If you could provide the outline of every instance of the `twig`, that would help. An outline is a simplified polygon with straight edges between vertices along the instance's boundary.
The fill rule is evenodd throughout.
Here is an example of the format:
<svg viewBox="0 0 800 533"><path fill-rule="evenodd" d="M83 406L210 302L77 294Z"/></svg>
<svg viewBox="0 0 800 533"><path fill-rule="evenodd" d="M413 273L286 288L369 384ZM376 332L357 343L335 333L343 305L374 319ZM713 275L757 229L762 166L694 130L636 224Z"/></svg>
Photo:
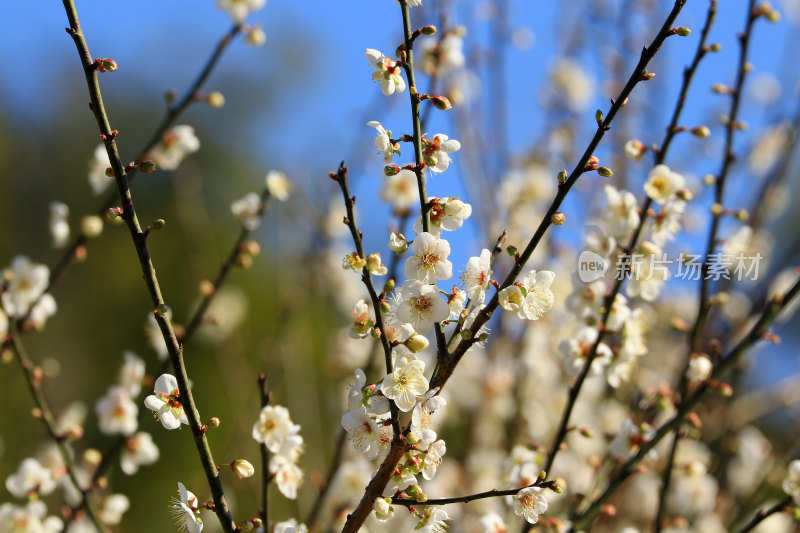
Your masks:
<svg viewBox="0 0 800 533"><path fill-rule="evenodd" d="M88 499L88 490L83 487L76 474L76 468L72 455L65 442L66 436L57 432L55 418L41 387L42 377L41 369L34 366L21 341L20 334L16 324L11 324L9 331L13 348L20 366L24 373L29 388L38 412L39 417L45 425L52 441L56 444L70 480L74 486L80 493L80 507L84 509L97 531L103 533L107 530L100 520L94 507Z"/></svg>
<svg viewBox="0 0 800 533"><path fill-rule="evenodd" d="M260 451L262 464L261 473L261 507L259 514L266 528L268 525L268 518L269 514L268 499L268 487L271 480L269 469L269 451L265 443L260 443ZM258 382L260 397L260 404L262 409L270 403L271 396L267 387L267 375L263 372L259 375Z"/></svg>
<svg viewBox="0 0 800 533"><path fill-rule="evenodd" d="M738 363L744 355L758 340L762 338L775 318L800 292L800 277L786 294L770 299L761 316L745 337L716 365L709 379L698 386L693 393L681 401L674 416L657 430L651 439L642 443L636 453L621 465L617 473L609 482L605 490L596 498L589 503L587 508L577 514L569 531L573 532L583 529L589 521L616 490L636 469L636 465L644 459L648 452L652 449L667 435L676 430L682 422L684 417L700 400L706 391L713 387L708 383L719 378Z"/></svg>
<svg viewBox="0 0 800 533"><path fill-rule="evenodd" d="M174 332L173 326L165 311L166 307L146 242L147 236L142 230L138 220L124 167L121 161L115 140L116 134L111 128L104 107L98 81L97 72L80 26L74 0L62 0L70 25L67 31L74 42L82 64L90 97L90 106L98 125L114 174L122 206L122 217L127 226L136 250L143 276L152 301L154 316L159 326L175 370L182 405L186 414L212 495L214 503L214 511L226 533L233 533L236 527L228 506L217 468L205 435L206 428L201 423L183 361L182 348Z"/></svg>
<svg viewBox="0 0 800 533"><path fill-rule="evenodd" d="M753 530L755 527L771 515L781 512L792 504L792 498L788 496L771 507L766 509L759 510L755 515L738 533L746 533Z"/></svg>
<svg viewBox="0 0 800 533"><path fill-rule="evenodd" d="M503 489L505 490L494 489L487 491L458 497L435 499L429 499L423 502L419 502L415 500L395 497L392 498L392 504L407 506L431 506L444 505L456 503L467 503L476 500L495 497L514 496L522 490L526 488L536 487L543 488L553 488L555 484L554 481L547 481L540 479L533 484L523 487L512 489Z"/></svg>
<svg viewBox="0 0 800 533"><path fill-rule="evenodd" d="M361 259L366 259L362 241L362 234L356 225L354 211L355 197L350 195L347 183L347 169L342 161L337 172L331 172L329 176L338 183L343 195L347 214L345 222L350 230L358 255ZM383 314L381 310L381 301L371 279L368 269L364 267L361 272L362 281L369 292L375 315L375 323L384 353L387 374L392 372L392 348L386 335L386 330L383 324ZM394 402L389 402L391 413L391 421L395 437L399 437L401 433L399 422L399 411Z"/></svg>

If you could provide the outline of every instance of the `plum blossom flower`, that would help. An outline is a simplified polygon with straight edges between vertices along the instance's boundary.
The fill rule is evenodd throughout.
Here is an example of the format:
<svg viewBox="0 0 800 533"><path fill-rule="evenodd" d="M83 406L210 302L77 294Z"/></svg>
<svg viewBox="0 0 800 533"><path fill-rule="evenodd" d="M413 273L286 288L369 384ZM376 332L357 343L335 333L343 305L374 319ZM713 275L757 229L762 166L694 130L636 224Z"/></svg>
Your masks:
<svg viewBox="0 0 800 533"><path fill-rule="evenodd" d="M402 233L398 235L391 231L390 238L388 245L388 248L392 251L399 254L405 252L408 248L408 243Z"/></svg>
<svg viewBox="0 0 800 533"><path fill-rule="evenodd" d="M630 419L625 419L622 424L619 431L609 446L609 452L616 457L626 459L638 451L640 444L652 438L655 432L649 425L645 424L638 426ZM655 455L655 448L648 454L648 458Z"/></svg>
<svg viewBox="0 0 800 533"><path fill-rule="evenodd" d="M471 205L461 201L460 199L447 197L439 198L429 198L430 209L429 212L429 233L440 237L442 230L453 231L461 227L464 221L471 216L472 210ZM414 231L418 234L423 231L422 218L420 215L415 222L414 227Z"/></svg>
<svg viewBox="0 0 800 533"><path fill-rule="evenodd" d="M130 507L130 501L128 497L122 494L111 494L106 496L103 502L102 507L99 513L99 517L102 522L109 525L118 525L122 520L123 515Z"/></svg>
<svg viewBox="0 0 800 533"><path fill-rule="evenodd" d="M182 484L178 481L178 497L172 497L170 501L169 507L174 520L179 530L184 533L200 533L203 528L203 522L199 515L198 501L197 497Z"/></svg>
<svg viewBox="0 0 800 533"><path fill-rule="evenodd" d="M290 461L280 458L283 456L275 456L270 462L269 468L271 473L274 474L276 483L280 492L288 499L297 499L297 490L303 479L303 472L297 465Z"/></svg>
<svg viewBox="0 0 800 533"><path fill-rule="evenodd" d="M348 439L357 450L365 454L368 459L373 459L377 457L380 451L377 442L379 434L379 427L374 418L370 417L368 411L363 407L359 407L346 412L341 419L341 424L347 433Z"/></svg>
<svg viewBox="0 0 800 533"><path fill-rule="evenodd" d="M422 432L429 428L432 418L432 414L437 410L446 406L447 402L443 396L438 395L439 387L426 392L421 400L415 404L412 412L411 429L411 433L419 438L422 438Z"/></svg>
<svg viewBox="0 0 800 533"><path fill-rule="evenodd" d="M128 391L131 397L137 396L141 390L142 382L144 379L146 370L145 366L145 362L134 353L126 350L123 354L124 362L120 372L119 381L120 385Z"/></svg>
<svg viewBox="0 0 800 533"><path fill-rule="evenodd" d="M268 450L273 453L279 452L284 440L288 437L299 432L300 426L295 424L291 421L288 409L282 406L272 405L267 405L260 411L259 420L253 425L252 436L257 442L265 444Z"/></svg>
<svg viewBox="0 0 800 533"><path fill-rule="evenodd" d="M447 319L450 313L448 305L439 295L436 287L414 279L405 281L401 289L402 299L396 314L400 322L411 324L415 331L422 335L428 334L433 328L434 324Z"/></svg>
<svg viewBox="0 0 800 533"><path fill-rule="evenodd" d="M270 170L265 177L265 185L271 197L272 197L281 202L286 202L289 198L292 187L291 182L289 181L284 173L276 170Z"/></svg>
<svg viewBox="0 0 800 533"><path fill-rule="evenodd" d="M62 202L52 202L50 205L50 215L49 226L54 248L61 248L66 245L70 234L70 229L68 221L69 209L68 205Z"/></svg>
<svg viewBox="0 0 800 533"><path fill-rule="evenodd" d="M686 373L686 377L691 381L703 381L709 378L713 369L713 364L707 356L703 355L698 355L691 358Z"/></svg>
<svg viewBox="0 0 800 533"><path fill-rule="evenodd" d="M129 435L135 433L138 427L138 408L136 404L132 399L129 392L125 387L119 386L114 386L109 388L105 396L98 401L95 407L96 413L98 417L98 425L101 432L108 435L116 434Z"/></svg>
<svg viewBox="0 0 800 533"><path fill-rule="evenodd" d="M794 459L789 465L786 478L782 481L782 488L784 492L793 498L795 505L800 505L800 460Z"/></svg>
<svg viewBox="0 0 800 533"><path fill-rule="evenodd" d="M34 533L60 533L65 528L62 520L55 516L46 516L47 510L45 503L40 500L28 501L24 506L19 506L9 503L0 504L0 531L7 532Z"/></svg>
<svg viewBox="0 0 800 533"><path fill-rule="evenodd" d="M349 336L352 338L365 338L374 324L371 322L369 314L369 307L364 299L359 299L355 304L351 314L353 318L353 323L349 330Z"/></svg>
<svg viewBox="0 0 800 533"><path fill-rule="evenodd" d="M641 141L637 139L631 139L624 144L623 150L624 156L628 159L639 161L643 156L647 149Z"/></svg>
<svg viewBox="0 0 800 533"><path fill-rule="evenodd" d="M257 193L252 192L239 199L231 203L231 211L239 220L242 225L246 230L253 231L260 225L261 218L262 204L261 199Z"/></svg>
<svg viewBox="0 0 800 533"><path fill-rule="evenodd" d="M423 139L423 159L428 168L435 173L439 173L444 172L448 168L451 161L449 154L459 151L461 146L460 142L454 139L449 139L447 135L441 134L436 134L431 140Z"/></svg>
<svg viewBox="0 0 800 533"><path fill-rule="evenodd" d="M605 185L604 190L607 201L607 208L604 212L603 218L607 225L609 233L619 241L628 235L628 233L638 226L640 219L636 198L630 191L620 191L609 185Z"/></svg>
<svg viewBox="0 0 800 533"><path fill-rule="evenodd" d="M445 521L452 519L445 510L439 507L423 511L423 515L415 529L419 533L444 533L448 527Z"/></svg>
<svg viewBox="0 0 800 533"><path fill-rule="evenodd" d="M369 62L375 69L372 75L373 81L378 81L381 85L381 90L384 95L388 96L396 92L400 93L404 91L406 87L405 82L400 73L401 69L393 59L384 56L380 51L373 49L366 49L366 56Z"/></svg>
<svg viewBox="0 0 800 533"><path fill-rule="evenodd" d="M579 112L584 110L592 99L594 92L594 82L582 67L573 60L566 58L560 58L550 72L550 77L554 88L559 99L573 112Z"/></svg>
<svg viewBox="0 0 800 533"><path fill-rule="evenodd" d="M185 157L191 153L196 152L200 147L200 141L195 135L193 127L188 125L179 125L171 128L164 133L159 143L148 154L147 159L152 159L158 167L164 170L171 171L176 170Z"/></svg>
<svg viewBox="0 0 800 533"><path fill-rule="evenodd" d="M388 164L392 162L393 155L397 152L399 154L398 146L390 141L391 131L387 131L380 122L374 121L369 121L366 125L375 128L378 134L374 140L374 144L384 155L384 163Z"/></svg>
<svg viewBox="0 0 800 533"><path fill-rule="evenodd" d="M663 204L670 200L674 197L676 192L684 186L684 178L679 174L672 171L667 165L659 164L652 169L644 186L645 193L654 201Z"/></svg>
<svg viewBox="0 0 800 533"><path fill-rule="evenodd" d="M514 504L514 513L518 516L522 516L529 524L535 524L539 521L539 516L547 511L548 503L544 496L540 493L542 489L535 487L522 488L513 498Z"/></svg>
<svg viewBox="0 0 800 533"><path fill-rule="evenodd" d="M248 478L254 475L255 471L254 466L249 461L242 459L238 459L233 461L230 466L232 470L237 476L240 479Z"/></svg>
<svg viewBox="0 0 800 533"><path fill-rule="evenodd" d="M450 252L449 242L424 231L416 237L411 247L413 254L406 260L404 272L408 279L414 279L429 283L438 280L445 280L452 277L452 264L447 258Z"/></svg>
<svg viewBox="0 0 800 533"><path fill-rule="evenodd" d="M414 406L418 397L423 395L428 390L429 382L424 375L425 363L419 360L407 358L402 366L398 366L398 361L395 362L394 370L383 378L383 382L381 386L381 391L386 398L393 400L399 409L404 412L410 411Z"/></svg>
<svg viewBox="0 0 800 533"><path fill-rule="evenodd" d="M554 273L550 271L539 271L531 270L522 280L503 289L499 294L499 305L507 311L516 312L520 318L531 320L538 320L551 308L554 302L554 295L550 287L554 279Z"/></svg>
<svg viewBox="0 0 800 533"><path fill-rule="evenodd" d="M6 489L13 495L18 498L25 498L30 493L35 491L42 495L47 495L53 492L56 487L56 483L50 470L42 466L40 462L33 458L26 458L20 464L16 472L7 478L5 482Z"/></svg>
<svg viewBox="0 0 800 533"><path fill-rule="evenodd" d="M122 471L128 475L134 475L138 470L140 465L149 465L155 463L159 458L160 453L150 434L145 432L138 432L133 435L125 439L125 444L121 452L120 459L120 466Z"/></svg>
<svg viewBox="0 0 800 533"><path fill-rule="evenodd" d="M416 174L412 171L407 169L403 169L395 175L386 177L382 188L380 192L380 197L385 201L391 204L396 211L405 211L416 204L419 200Z"/></svg>
<svg viewBox="0 0 800 533"><path fill-rule="evenodd" d="M50 270L46 265L34 263L24 256L17 256L13 259L9 270L11 279L7 284L6 290L2 294L2 304L6 314L10 316L24 316L35 302L39 299L48 287Z"/></svg>
<svg viewBox="0 0 800 533"><path fill-rule="evenodd" d="M650 241L644 241L631 257L630 272L630 281L626 288L626 294L630 297L639 297L648 302L655 300L660 292L661 288L668 278L669 274L667 269L663 262L663 253L660 247Z"/></svg>
<svg viewBox="0 0 800 533"><path fill-rule="evenodd" d="M102 143L95 148L92 159L89 163L89 168L88 179L92 192L96 196L102 194L113 180L113 178L106 175L106 171L110 166L110 162L105 145Z"/></svg>
<svg viewBox="0 0 800 533"><path fill-rule="evenodd" d="M429 480L433 479L438 468L442 461L443 456L446 454L446 445L445 441L440 439L430 444L427 449L423 464L422 474L424 479Z"/></svg>
<svg viewBox="0 0 800 533"><path fill-rule="evenodd" d="M562 341L559 345L559 350L564 357L567 371L571 376L575 376L579 374L583 367L591 349L596 341L598 334L598 329L591 327L584 327L576 334L574 338ZM612 351L606 344L601 342L598 346L596 353L591 365L590 375L594 376L602 373L603 369L610 364L612 356Z"/></svg>
<svg viewBox="0 0 800 533"><path fill-rule="evenodd" d="M478 303L483 303L485 296L485 292L490 280L491 270L490 271L491 253L488 249L483 249L479 257L472 257L468 260L465 271L461 278L464 284L464 288L471 301Z"/></svg>
<svg viewBox="0 0 800 533"><path fill-rule="evenodd" d="M479 525L482 533L508 533L508 527L500 516L494 512L489 512L483 515L482 515L479 521Z"/></svg>
<svg viewBox="0 0 800 533"><path fill-rule="evenodd" d="M272 530L272 533L307 533L307 528L304 524L300 524L293 518L289 520L276 523Z"/></svg>
<svg viewBox="0 0 800 533"><path fill-rule="evenodd" d="M177 381L175 377L169 374L163 374L156 380L154 388L155 394L145 398L145 406L149 409L155 412L163 427L170 430L179 428L181 424L189 425L188 420L180 401L180 394Z"/></svg>
<svg viewBox="0 0 800 533"><path fill-rule="evenodd" d="M229 15L234 22L239 23L243 22L250 13L258 10L264 7L266 0L217 0L217 7L222 10L228 12Z"/></svg>

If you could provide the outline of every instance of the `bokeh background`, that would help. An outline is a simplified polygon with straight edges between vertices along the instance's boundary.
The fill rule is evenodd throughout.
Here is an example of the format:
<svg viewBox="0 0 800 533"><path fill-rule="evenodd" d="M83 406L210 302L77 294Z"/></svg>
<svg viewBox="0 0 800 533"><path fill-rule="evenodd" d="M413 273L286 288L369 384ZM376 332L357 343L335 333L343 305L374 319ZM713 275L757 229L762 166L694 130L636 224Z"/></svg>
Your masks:
<svg viewBox="0 0 800 533"><path fill-rule="evenodd" d="M222 426L208 434L218 462L258 456L249 432L258 412L257 373L267 371L275 402L289 407L307 442L306 482L296 503L273 495L275 518L304 517L328 464L354 356L336 340L349 317L339 298L352 290L326 274L351 247L338 226L338 192L326 175L344 159L349 166L367 246L388 258L385 229L398 223L389 206L378 199L383 166L365 122L376 119L395 132L410 132L407 93L385 98L371 81L364 50L374 47L389 55L401 41L401 14L394 1L304 2L272 0L248 20L263 27L267 44L255 48L235 40L204 88L223 92L227 103L219 110L199 101L177 121L194 126L202 147L176 171L141 175L132 187L141 222L164 218L168 224L148 240L165 296L179 324L190 316L197 302L199 281L213 277L240 229L228 205L249 191L260 190L267 170L283 170L295 186L289 203L273 203L254 238L263 246L251 269L236 269L227 282L233 307L216 311L236 324L227 332L213 329L187 346L186 358L202 417L219 416ZM593 132L595 108L606 108L672 5L666 1L592 0L569 2L428 0L413 12L416 25L464 26L465 67L435 86L443 94L458 91L462 101L450 113L433 113L428 130L463 140L449 171L429 181L430 195L459 196L476 208L462 231L450 234L454 267L492 244L503 223L497 200L502 179L531 159L544 159L553 172L572 166ZM4 2L0 88L0 264L21 253L51 266L62 253L52 248L47 223L51 201L67 202L73 227L100 204L87 185L88 163L98 140L76 51L64 31L66 16L58 3ZM49 374L45 392L57 408L79 399L91 407L83 443L101 448L113 440L98 433L91 408L119 372L123 350L134 350L154 373L158 363L144 332L150 305L126 230L107 224L103 235L89 243L86 261L71 266L53 291L60 310L43 332L25 336L29 352ZM164 115L164 92L187 88L232 22L211 0L80 1L77 6L92 54L117 60L119 71L101 76L104 99L124 157L131 160ZM758 144L777 124L797 122L800 1L788 0L777 6L784 16L779 24L757 26L752 45L753 74L747 83L740 116L749 126L736 141L737 161L728 191L731 207L749 209L761 183L784 166L781 214L766 221L774 239L767 272L744 290L757 300L769 276L798 261L798 212L791 199L800 193L793 150ZM723 46L700 67L681 123L710 126L712 136L701 142L679 135L669 165L685 175L697 199L676 248L697 247L705 237L704 215L712 199L700 178L719 169L723 137L719 120L729 101L709 90L713 83L733 84L745 1L722 2L710 40ZM677 22L694 30L689 38L670 37L651 69L657 78L639 86L597 155L616 172L612 182L638 191L650 167L620 158L622 143L635 136L648 144L659 143L685 66L695 49L707 2L691 0ZM205 484L188 431L165 432L140 405L140 428L152 432L161 450L161 461L129 479L115 469L110 481L130 496L132 507L118 531L171 531L166 504L179 480L203 496ZM32 404L17 365L0 366L0 399L6 407L0 422L0 480L45 441L43 427L29 416ZM602 183L587 175L563 206L569 222L558 230L553 249L578 247L588 213L598 205ZM798 371L797 328L783 327L784 343L760 359L747 386L768 388ZM549 72L568 56L591 82L591 96L578 106L560 105ZM258 482L225 481L239 518L256 513ZM694 283L672 282L675 293L695 294ZM777 150L770 167L755 156ZM792 413L782 412L772 422L797 421ZM420 75L419 86L428 87L430 78ZM208 531L218 527L208 514ZM343 252L331 260L330 248Z"/></svg>

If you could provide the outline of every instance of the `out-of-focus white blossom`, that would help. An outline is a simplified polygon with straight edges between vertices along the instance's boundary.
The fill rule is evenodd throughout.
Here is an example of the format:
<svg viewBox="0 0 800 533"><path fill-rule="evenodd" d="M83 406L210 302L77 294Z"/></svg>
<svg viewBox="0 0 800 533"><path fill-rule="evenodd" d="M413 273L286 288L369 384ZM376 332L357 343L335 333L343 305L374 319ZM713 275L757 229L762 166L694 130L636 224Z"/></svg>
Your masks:
<svg viewBox="0 0 800 533"><path fill-rule="evenodd" d="M49 226L54 248L62 248L67 244L70 233L70 227L68 221L69 209L68 205L62 202L52 202L50 205L50 215Z"/></svg>
<svg viewBox="0 0 800 533"><path fill-rule="evenodd" d="M644 189L648 196L654 201L662 204L674 198L675 194L684 186L684 178L679 174L673 171L667 165L659 164L652 169L644 186Z"/></svg>
<svg viewBox="0 0 800 533"><path fill-rule="evenodd" d="M95 407L95 410L98 417L98 426L101 432L108 435L116 434L129 435L135 433L138 427L138 407L131 397L129 390L122 386L115 386L109 388L105 396L98 401Z"/></svg>
<svg viewBox="0 0 800 533"><path fill-rule="evenodd" d="M271 196L272 197L281 202L286 202L289 198L292 187L291 183L283 172L272 170L267 173L265 180L265 185Z"/></svg>
<svg viewBox="0 0 800 533"><path fill-rule="evenodd" d="M380 196L383 200L392 205L394 209L401 212L407 210L418 203L419 197L416 174L412 171L407 169L403 169L395 175L386 177L380 192Z"/></svg>
<svg viewBox="0 0 800 533"><path fill-rule="evenodd" d="M16 256L12 261L9 271L10 280L7 284L6 289L2 294L2 303L5 313L9 316L24 316L30 308L43 294L49 284L49 269L46 265L33 263L26 256Z"/></svg>
<svg viewBox="0 0 800 533"><path fill-rule="evenodd" d="M217 7L222 10L227 12L233 21L237 23L243 22L251 12L259 10L264 7L266 0L217 0Z"/></svg>
<svg viewBox="0 0 800 533"><path fill-rule="evenodd" d="M581 66L570 59L565 58L561 58L550 71L550 78L553 84L553 88L557 95L571 111L576 112L583 111L589 105L594 93L594 83L592 79Z"/></svg>
<svg viewBox="0 0 800 533"><path fill-rule="evenodd" d="M101 143L94 149L93 156L89 163L88 180L93 193L96 196L102 194L113 180L113 178L106 175L106 170L111 166L105 145Z"/></svg>
<svg viewBox="0 0 800 533"><path fill-rule="evenodd" d="M50 470L42 466L40 462L33 458L26 458L20 464L16 472L7 478L5 482L6 489L14 496L18 498L26 498L29 492L36 492L42 495L48 495L57 487Z"/></svg>
<svg viewBox="0 0 800 533"><path fill-rule="evenodd" d="M171 128L164 133L160 141L149 153L147 157L155 162L158 168L169 171L173 171L177 169L182 161L190 154L199 150L200 146L200 141L195 135L193 127L188 125L179 125Z"/></svg>
<svg viewBox="0 0 800 533"><path fill-rule="evenodd" d="M252 192L231 203L231 212L237 217L244 228L250 231L254 230L260 225L262 205L261 199L258 194Z"/></svg>
<svg viewBox="0 0 800 533"><path fill-rule="evenodd" d="M134 475L138 470L140 465L149 465L155 463L159 458L160 453L158 448L153 441L152 436L148 433L140 431L126 438L125 443L120 456L120 466L122 471L128 475Z"/></svg>

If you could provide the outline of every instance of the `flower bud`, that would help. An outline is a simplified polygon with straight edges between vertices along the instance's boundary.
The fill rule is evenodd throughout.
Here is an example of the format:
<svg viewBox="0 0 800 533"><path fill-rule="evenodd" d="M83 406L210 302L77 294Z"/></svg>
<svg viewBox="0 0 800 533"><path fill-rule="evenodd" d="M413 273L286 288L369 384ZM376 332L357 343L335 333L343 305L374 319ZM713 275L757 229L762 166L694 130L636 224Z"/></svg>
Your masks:
<svg viewBox="0 0 800 533"><path fill-rule="evenodd" d="M716 181L716 177L714 175L710 174L706 174L705 176L704 174L703 181L702 179L704 185L709 186L714 185Z"/></svg>
<svg viewBox="0 0 800 533"><path fill-rule="evenodd" d="M698 138L706 138L710 135L710 131L707 126L701 125L703 126L698 126L690 130L693 135Z"/></svg>
<svg viewBox="0 0 800 533"><path fill-rule="evenodd" d="M723 212L724 211L723 206L719 203L713 203L710 209L711 213L715 216L720 216Z"/></svg>
<svg viewBox="0 0 800 533"><path fill-rule="evenodd" d="M113 178L114 176L114 172L112 167L107 167L105 170L105 175L110 178Z"/></svg>
<svg viewBox="0 0 800 533"><path fill-rule="evenodd" d="M721 44L717 42L716 43L712 43L709 47L709 50L712 52L719 52L721 49Z"/></svg>
<svg viewBox="0 0 800 533"><path fill-rule="evenodd" d="M160 303L156 309L157 314L162 317L166 317L169 313L169 309L167 305L163 303Z"/></svg>
<svg viewBox="0 0 800 533"><path fill-rule="evenodd" d="M693 199L693 195L691 191L688 189L681 189L677 191L676 192L676 197L681 200L686 201L690 201Z"/></svg>
<svg viewBox="0 0 800 533"><path fill-rule="evenodd" d="M254 475L255 471L254 467L249 461L242 459L238 459L233 461L230 466L232 470L237 476L240 479L248 478Z"/></svg>
<svg viewBox="0 0 800 533"><path fill-rule="evenodd" d="M420 30L423 35L433 35L437 33L437 29L435 26L431 25L427 25Z"/></svg>
<svg viewBox="0 0 800 533"><path fill-rule="evenodd" d="M209 421L208 425L213 428L217 428L220 426L221 422L219 418L217 417L212 417Z"/></svg>
<svg viewBox="0 0 800 533"><path fill-rule="evenodd" d="M440 95L436 95L429 99L434 106L438 109L444 111L451 109L452 107L451 103L447 97Z"/></svg>
<svg viewBox="0 0 800 533"><path fill-rule="evenodd" d="M677 35L682 36L680 37L685 37L690 35L691 31L689 28L685 27L679 27L674 29Z"/></svg>
<svg viewBox="0 0 800 533"><path fill-rule="evenodd" d="M397 174L401 171L401 168L397 165L387 165L384 169L384 175L389 176L393 176Z"/></svg>
<svg viewBox="0 0 800 533"><path fill-rule="evenodd" d="M103 229L103 222L102 218L96 215L89 215L83 217L81 224L82 233L88 238L94 238L100 235Z"/></svg>
<svg viewBox="0 0 800 533"><path fill-rule="evenodd" d="M429 344L428 340L424 335L415 334L408 339L404 344L412 353L416 353L421 351L427 348Z"/></svg>
<svg viewBox="0 0 800 533"><path fill-rule="evenodd" d="M94 448L88 448L83 454L83 461L89 466L97 466L101 463L103 458L103 454L98 450Z"/></svg>
<svg viewBox="0 0 800 533"><path fill-rule="evenodd" d="M586 163L584 169L587 171L593 171L597 169L599 164L599 159L595 156L591 156Z"/></svg>
<svg viewBox="0 0 800 533"><path fill-rule="evenodd" d="M251 255L245 254L240 254L236 257L235 262L236 266L245 269L249 269L253 263L253 259Z"/></svg>
<svg viewBox="0 0 800 533"><path fill-rule="evenodd" d="M143 173L150 173L154 172L157 168L155 162L151 160L145 160L139 163L139 170Z"/></svg>
<svg viewBox="0 0 800 533"><path fill-rule="evenodd" d="M736 213L736 217L739 221L743 222L747 222L749 219L749 212L745 209L738 209Z"/></svg>
<svg viewBox="0 0 800 533"><path fill-rule="evenodd" d="M165 220L163 219L156 219L152 224L152 229L154 230L158 230L162 229L165 225Z"/></svg>
<svg viewBox="0 0 800 533"><path fill-rule="evenodd" d="M517 252L517 248L515 246L511 245L510 245L506 248L506 252L507 252L509 256L514 257Z"/></svg>
<svg viewBox="0 0 800 533"><path fill-rule="evenodd" d="M266 35L261 27L256 26L251 29L248 33L245 40L246 44L253 46L260 46L264 44L266 40Z"/></svg>
<svg viewBox="0 0 800 533"><path fill-rule="evenodd" d="M730 94L732 91L729 87L721 83L714 83L711 88L712 92L716 93L717 94Z"/></svg>
<svg viewBox="0 0 800 533"><path fill-rule="evenodd" d="M560 184L564 184L567 180L568 174L566 170L563 170L558 173L557 179L558 177L558 183Z"/></svg>
<svg viewBox="0 0 800 533"><path fill-rule="evenodd" d="M96 59L94 63L97 69L101 72L113 72L117 70L117 65L115 61L111 58L105 58L101 59Z"/></svg>
<svg viewBox="0 0 800 533"><path fill-rule="evenodd" d="M595 119L598 124L599 125L603 123L604 117L602 110L598 109L595 114Z"/></svg>
<svg viewBox="0 0 800 533"><path fill-rule="evenodd" d="M565 216L563 212L555 212L551 217L551 222L555 225L559 226L563 224L565 221Z"/></svg>
<svg viewBox="0 0 800 533"><path fill-rule="evenodd" d="M613 176L613 171L607 167L602 166L597 168L597 173L602 177L609 177Z"/></svg>
<svg viewBox="0 0 800 533"><path fill-rule="evenodd" d="M220 108L224 106L225 102L225 97L221 92L217 91L213 91L207 96L207 100L209 105L214 108Z"/></svg>

